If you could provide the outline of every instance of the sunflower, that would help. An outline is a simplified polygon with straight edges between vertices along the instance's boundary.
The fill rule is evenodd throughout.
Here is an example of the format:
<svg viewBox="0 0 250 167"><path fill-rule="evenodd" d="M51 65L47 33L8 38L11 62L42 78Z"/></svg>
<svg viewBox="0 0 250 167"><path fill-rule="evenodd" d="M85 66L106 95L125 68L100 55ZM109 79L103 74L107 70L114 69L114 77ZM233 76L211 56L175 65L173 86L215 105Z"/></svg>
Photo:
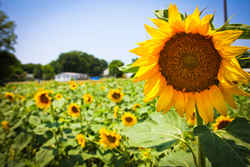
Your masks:
<svg viewBox="0 0 250 167"><path fill-rule="evenodd" d="M68 111L69 115L75 118L75 117L79 117L80 113L80 106L78 106L78 105L74 103L70 103L70 105L68 107Z"/></svg>
<svg viewBox="0 0 250 167"><path fill-rule="evenodd" d="M55 96L57 100L59 100L63 98L62 94L58 93L59 94L55 94L57 95Z"/></svg>
<svg viewBox="0 0 250 167"><path fill-rule="evenodd" d="M85 94L83 97L84 101L84 103L90 104L90 102L91 104L93 100L93 96L89 94Z"/></svg>
<svg viewBox="0 0 250 167"><path fill-rule="evenodd" d="M77 88L77 84L74 82L73 81L70 85L71 90L75 90Z"/></svg>
<svg viewBox="0 0 250 167"><path fill-rule="evenodd" d="M120 145L120 141L121 137L119 134L116 134L116 131L110 132L105 129L105 127L103 127L103 128L99 130L100 136L99 136L100 138L99 143L100 141L100 145L104 145L104 147L108 148L106 147L108 147L112 149L118 147Z"/></svg>
<svg viewBox="0 0 250 167"><path fill-rule="evenodd" d="M11 102L13 102L15 99L15 95L13 93L7 92L5 94L5 98Z"/></svg>
<svg viewBox="0 0 250 167"><path fill-rule="evenodd" d="M121 119L124 125L128 127L131 127L135 125L137 121L137 117L133 115L129 112L127 113L125 113L122 117Z"/></svg>
<svg viewBox="0 0 250 167"><path fill-rule="evenodd" d="M119 86L118 89L119 90L121 91L122 89L123 88Z"/></svg>
<svg viewBox="0 0 250 167"><path fill-rule="evenodd" d="M119 106L116 106L114 109L114 117L117 118L118 117L117 112L119 108Z"/></svg>
<svg viewBox="0 0 250 167"><path fill-rule="evenodd" d="M1 124L3 128L7 131L9 130L9 122L7 121L2 121Z"/></svg>
<svg viewBox="0 0 250 167"><path fill-rule="evenodd" d="M53 99L49 96L49 92L48 90L44 90L42 91L38 91L35 96L34 99L38 108L42 109L45 108L43 109L48 109L50 107L51 103L51 99Z"/></svg>
<svg viewBox="0 0 250 167"><path fill-rule="evenodd" d="M116 90L110 89L108 96L109 99L117 103L121 102L123 99L124 95L120 90Z"/></svg>
<svg viewBox="0 0 250 167"><path fill-rule="evenodd" d="M101 89L104 90L106 88L103 86L101 86Z"/></svg>
<svg viewBox="0 0 250 167"><path fill-rule="evenodd" d="M85 141L86 143L85 139L82 134L78 134L77 137L78 145L81 145L82 148L85 147Z"/></svg>
<svg viewBox="0 0 250 167"><path fill-rule="evenodd" d="M196 122L195 109L192 115L188 121L187 122L192 126L196 124Z"/></svg>
<svg viewBox="0 0 250 167"><path fill-rule="evenodd" d="M162 109L164 114L169 111L173 105L178 113L182 118L186 112L186 120L190 120L196 104L200 115L206 124L214 119L213 107L221 114L225 116L227 115L226 101L232 108L237 109L237 105L234 101L232 94L250 96L231 81L246 81L250 76L246 71L242 70L236 58L235 57L247 51L250 47L236 46L230 46L243 32L239 30L229 30L218 32L212 30L209 22L213 17L213 15L207 15L200 19L200 13L197 6L193 14L188 16L184 21L182 19L176 5L170 4L168 11L168 22L160 19L149 19L159 28L153 28L145 24L146 30L153 38L140 43L138 47L129 51L142 57L133 63L132 67L136 66L140 67L132 81L135 82L146 80L143 93L145 94L144 102L147 102L159 96L157 104L157 111L161 113Z"/></svg>
<svg viewBox="0 0 250 167"><path fill-rule="evenodd" d="M140 108L142 106L140 104L137 104L133 105L133 110L136 111L136 108Z"/></svg>
<svg viewBox="0 0 250 167"><path fill-rule="evenodd" d="M230 116L224 117L222 114L221 116L217 118L215 123L211 125L214 127L214 131L225 128L235 119L233 118L228 117Z"/></svg>
<svg viewBox="0 0 250 167"><path fill-rule="evenodd" d="M24 96L20 95L18 96L17 97L18 100L22 100L24 102L25 100Z"/></svg>

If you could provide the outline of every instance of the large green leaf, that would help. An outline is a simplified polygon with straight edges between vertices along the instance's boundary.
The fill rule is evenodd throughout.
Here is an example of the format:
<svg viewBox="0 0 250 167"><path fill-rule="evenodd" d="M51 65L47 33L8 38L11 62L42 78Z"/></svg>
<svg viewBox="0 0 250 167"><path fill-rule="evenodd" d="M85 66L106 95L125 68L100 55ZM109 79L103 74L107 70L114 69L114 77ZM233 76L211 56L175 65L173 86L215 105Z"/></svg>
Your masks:
<svg viewBox="0 0 250 167"><path fill-rule="evenodd" d="M221 130L214 132L204 125L199 126L194 129L194 136L200 136L202 149L205 155L209 160L213 166L242 167L250 166L250 125L248 121L244 118L238 118L231 122L231 123L225 130Z"/></svg>
<svg viewBox="0 0 250 167"><path fill-rule="evenodd" d="M170 110L169 112L163 115L159 113L156 113L150 116L150 118L145 121L141 123L139 123L130 128L128 128L122 132L120 133L125 135L131 139L140 146L145 147L154 147L158 148L156 149L161 151L165 149L170 146L178 139L182 140L182 124L184 121L177 113L175 110ZM164 147L163 149L160 147Z"/></svg>
<svg viewBox="0 0 250 167"><path fill-rule="evenodd" d="M69 159L61 159L59 163L59 166L62 167L73 167L77 164L79 165L83 165L84 163L83 157L80 155L71 155Z"/></svg>
<svg viewBox="0 0 250 167"><path fill-rule="evenodd" d="M129 64L128 64L121 67L118 67L120 71L124 72L125 73L136 73L139 69L139 67L132 67L132 65L133 63Z"/></svg>
<svg viewBox="0 0 250 167"><path fill-rule="evenodd" d="M26 131L22 132L14 139L14 144L12 144L11 148L17 152L19 152L23 149L28 145L32 138L32 134L30 132Z"/></svg>
<svg viewBox="0 0 250 167"><path fill-rule="evenodd" d="M54 100L52 103L53 107L56 108L62 108L65 102L65 99L63 98L59 100Z"/></svg>
<svg viewBox="0 0 250 167"><path fill-rule="evenodd" d="M37 152L36 157L36 161L39 165L40 166L44 166L54 159L56 154L57 154L57 149L53 148L45 147L41 147L39 151Z"/></svg>
<svg viewBox="0 0 250 167"><path fill-rule="evenodd" d="M184 152L180 151L175 153L173 152L172 152L168 155L161 159L159 163L159 166L174 166L189 167L193 167L195 166L192 155L191 153L186 153Z"/></svg>

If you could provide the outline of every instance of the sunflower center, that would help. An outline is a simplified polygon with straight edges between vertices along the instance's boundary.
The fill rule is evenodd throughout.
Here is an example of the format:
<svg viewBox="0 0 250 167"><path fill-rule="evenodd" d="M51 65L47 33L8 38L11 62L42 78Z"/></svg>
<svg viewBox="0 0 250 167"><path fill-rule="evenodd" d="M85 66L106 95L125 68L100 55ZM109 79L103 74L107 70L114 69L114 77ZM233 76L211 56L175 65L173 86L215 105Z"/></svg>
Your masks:
<svg viewBox="0 0 250 167"><path fill-rule="evenodd" d="M77 107L73 106L72 109L73 114L74 113L78 113L78 111Z"/></svg>
<svg viewBox="0 0 250 167"><path fill-rule="evenodd" d="M172 85L177 91L188 92L199 92L209 88L213 85L218 83L217 77L221 62L221 57L215 48L211 37L203 36L197 33L194 34L190 33L181 32L176 34L169 40L165 44L160 54L158 62L162 76L165 78L169 85Z"/></svg>
<svg viewBox="0 0 250 167"><path fill-rule="evenodd" d="M107 138L110 143L115 143L116 139L117 138L109 135L107 135Z"/></svg>
<svg viewBox="0 0 250 167"><path fill-rule="evenodd" d="M121 95L119 94L121 93L116 93L116 92L112 94L112 97L115 99L119 99Z"/></svg>
<svg viewBox="0 0 250 167"><path fill-rule="evenodd" d="M46 94L42 94L40 97L41 101L44 103L48 103L49 101L48 96L47 98Z"/></svg>
<svg viewBox="0 0 250 167"><path fill-rule="evenodd" d="M9 95L6 97L10 100L12 100L14 98L10 95Z"/></svg>
<svg viewBox="0 0 250 167"><path fill-rule="evenodd" d="M128 123L132 122L133 119L130 117L126 117L126 122L130 122Z"/></svg>
<svg viewBox="0 0 250 167"><path fill-rule="evenodd" d="M220 122L217 127L218 127L218 130L221 129L225 128L229 125L231 121L225 120L224 120Z"/></svg>
<svg viewBox="0 0 250 167"><path fill-rule="evenodd" d="M87 101L89 102L90 101L90 97L87 97Z"/></svg>

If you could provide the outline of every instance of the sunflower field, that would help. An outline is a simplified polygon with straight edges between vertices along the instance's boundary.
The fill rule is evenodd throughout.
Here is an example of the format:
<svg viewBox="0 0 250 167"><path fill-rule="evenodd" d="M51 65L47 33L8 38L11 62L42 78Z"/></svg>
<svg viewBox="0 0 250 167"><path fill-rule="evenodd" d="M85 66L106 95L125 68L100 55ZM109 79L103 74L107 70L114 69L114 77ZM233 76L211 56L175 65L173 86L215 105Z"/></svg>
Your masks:
<svg viewBox="0 0 250 167"><path fill-rule="evenodd" d="M188 122L177 114L174 108L164 115L156 112L156 108L157 98L147 103L143 103L143 82L133 83L129 80L119 80L111 79L97 83L92 82L80 83L71 82L67 83L53 83L40 85L35 83L27 84L20 84L16 85L10 84L5 87L1 87L1 100L0 107L1 115L0 142L1 146L0 159L2 166L97 166L195 166L192 156L192 151L195 155L197 140L192 132L195 122L195 114ZM229 150L237 152L243 151L248 142L249 133L243 133L250 130L250 125L246 119L250 119L249 108L250 110L250 98L246 97L234 96L240 110L229 109L229 117L221 117L215 110L215 118L219 120L205 127L210 136L206 136L210 142L206 145L206 149L211 149L210 146L218 142L224 146L219 145L215 148L222 160L228 161L233 158L227 157L222 153ZM233 118L236 118L229 126L218 134L212 130L224 128L231 122ZM237 154L243 161L246 155ZM250 85L245 83L244 89L248 89ZM239 132L234 136L236 128L239 128ZM207 166L211 166L209 161L207 159ZM203 131L197 130L196 135Z"/></svg>

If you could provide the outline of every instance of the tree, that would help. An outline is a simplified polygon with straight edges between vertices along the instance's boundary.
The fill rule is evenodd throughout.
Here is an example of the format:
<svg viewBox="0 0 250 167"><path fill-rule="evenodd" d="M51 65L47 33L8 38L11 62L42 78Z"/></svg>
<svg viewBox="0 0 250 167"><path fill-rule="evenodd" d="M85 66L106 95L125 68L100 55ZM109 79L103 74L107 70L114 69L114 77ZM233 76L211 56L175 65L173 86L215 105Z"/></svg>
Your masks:
<svg viewBox="0 0 250 167"><path fill-rule="evenodd" d="M33 75L35 79L36 78L40 81L41 78L42 80L43 73L42 69L42 65L41 64L37 64L39 65L36 65L33 71Z"/></svg>
<svg viewBox="0 0 250 167"><path fill-rule="evenodd" d="M53 79L55 75L54 70L54 69L51 65L47 64L49 65L42 66L43 77L41 77L45 80L48 80Z"/></svg>
<svg viewBox="0 0 250 167"><path fill-rule="evenodd" d="M109 74L114 76L118 78L121 77L122 77L123 74L124 73L117 68L120 67L124 65L124 63L119 60L113 60L109 65Z"/></svg>
<svg viewBox="0 0 250 167"><path fill-rule="evenodd" d="M10 21L8 20L8 16L2 11L0 11L0 49L3 50L10 50L15 51L13 45L16 44L16 39L17 37L15 33L14 34L14 29L16 26L14 22L15 21Z"/></svg>
<svg viewBox="0 0 250 167"><path fill-rule="evenodd" d="M23 70L24 71L28 73L33 73L34 68L39 64L28 63L30 64L23 64L21 65Z"/></svg>

